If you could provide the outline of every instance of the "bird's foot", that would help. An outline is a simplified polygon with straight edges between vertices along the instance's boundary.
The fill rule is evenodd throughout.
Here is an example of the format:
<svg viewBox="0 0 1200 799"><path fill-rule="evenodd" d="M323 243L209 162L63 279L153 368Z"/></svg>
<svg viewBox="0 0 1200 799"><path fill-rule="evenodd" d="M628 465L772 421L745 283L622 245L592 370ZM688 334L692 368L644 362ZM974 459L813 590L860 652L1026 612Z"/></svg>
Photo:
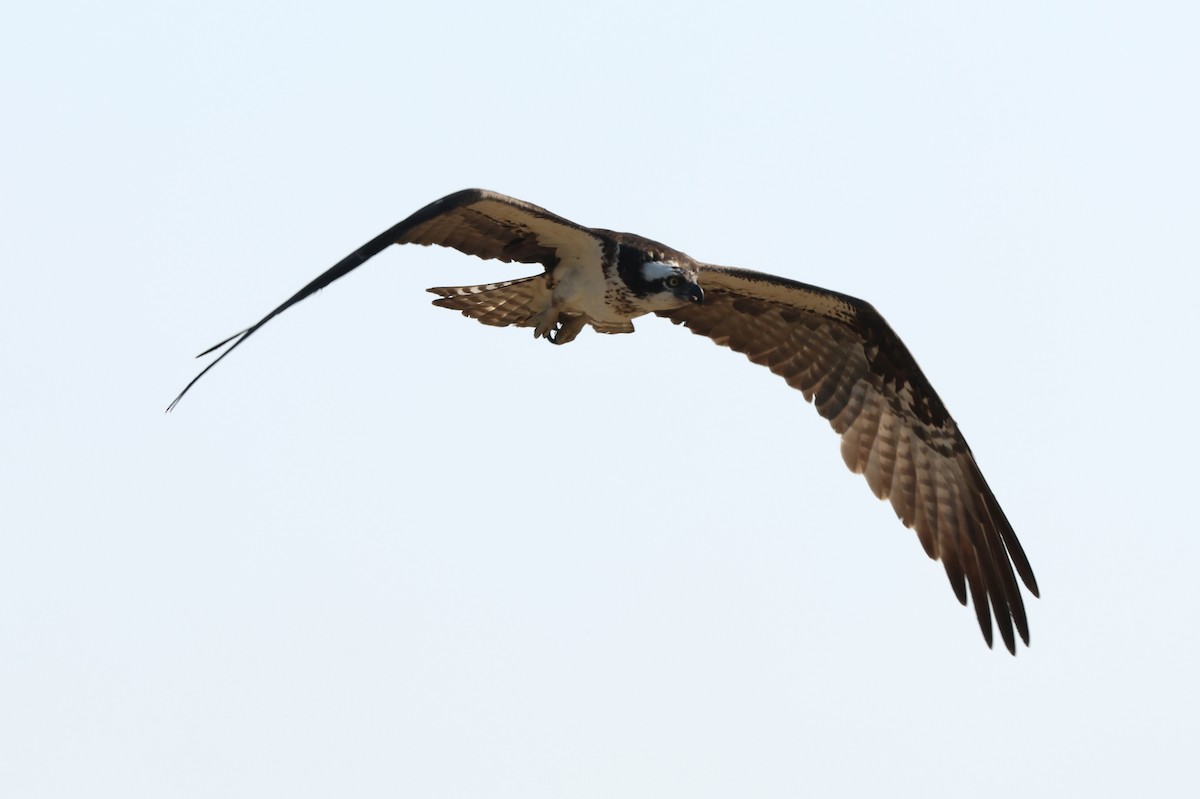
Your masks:
<svg viewBox="0 0 1200 799"><path fill-rule="evenodd" d="M549 308L541 312L530 317L530 321L534 323L535 329L534 333L536 338L545 338L553 341L552 334L556 331L559 321L559 312L553 308Z"/></svg>
<svg viewBox="0 0 1200 799"><path fill-rule="evenodd" d="M563 314L552 308L530 317L530 321L534 323L535 329L535 337L545 338L555 345L569 343L580 333L587 323L587 317L579 314Z"/></svg>

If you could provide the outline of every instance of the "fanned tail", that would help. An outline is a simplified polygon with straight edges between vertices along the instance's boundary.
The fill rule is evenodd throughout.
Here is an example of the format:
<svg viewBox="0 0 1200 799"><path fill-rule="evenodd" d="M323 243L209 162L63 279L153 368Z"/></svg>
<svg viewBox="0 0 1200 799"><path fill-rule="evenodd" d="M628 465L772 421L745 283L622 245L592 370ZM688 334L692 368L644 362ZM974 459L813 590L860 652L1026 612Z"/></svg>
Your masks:
<svg viewBox="0 0 1200 799"><path fill-rule="evenodd" d="M551 291L547 288L544 274L496 283L467 286L429 288L429 292L439 295L439 299L433 301L434 305L459 311L464 315L491 326L506 326L533 327L538 323L532 318L545 311L551 302Z"/></svg>

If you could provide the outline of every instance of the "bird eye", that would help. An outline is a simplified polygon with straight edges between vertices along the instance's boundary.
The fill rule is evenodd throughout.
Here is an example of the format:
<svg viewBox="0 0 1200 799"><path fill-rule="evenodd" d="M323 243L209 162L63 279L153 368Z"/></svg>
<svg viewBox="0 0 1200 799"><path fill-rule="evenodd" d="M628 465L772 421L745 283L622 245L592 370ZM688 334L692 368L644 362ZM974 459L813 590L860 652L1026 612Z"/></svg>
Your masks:
<svg viewBox="0 0 1200 799"><path fill-rule="evenodd" d="M682 277L678 275L671 275L666 278L664 282L667 287L672 289L680 287L683 283Z"/></svg>

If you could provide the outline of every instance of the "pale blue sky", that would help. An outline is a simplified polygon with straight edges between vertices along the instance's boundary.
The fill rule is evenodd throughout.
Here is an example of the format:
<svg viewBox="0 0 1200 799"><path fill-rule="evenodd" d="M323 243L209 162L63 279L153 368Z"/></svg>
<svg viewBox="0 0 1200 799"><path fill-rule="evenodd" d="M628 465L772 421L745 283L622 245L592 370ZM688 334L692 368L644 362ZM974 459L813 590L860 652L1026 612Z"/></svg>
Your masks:
<svg viewBox="0 0 1200 799"><path fill-rule="evenodd" d="M1195 366L1200 160L1200 14L1188 3L590 3L112 4L29 4L8 12L0 36L0 170L5 290L0 296L3 456L0 460L0 796L13 797L569 797L1194 795L1198 707ZM837 438L800 395L763 369L655 318L631 336L584 336L562 349L431 307L423 288L530 274L530 268L399 247L278 319L203 380L171 416L161 411L199 366L190 356L253 321L346 253L430 200L469 185L505 191L586 224L640 232L708 261L766 270L868 299L892 322L954 413L1030 556L1044 594L1029 604L1033 646L1015 658L983 646L971 612L958 606L940 568L839 458Z"/></svg>

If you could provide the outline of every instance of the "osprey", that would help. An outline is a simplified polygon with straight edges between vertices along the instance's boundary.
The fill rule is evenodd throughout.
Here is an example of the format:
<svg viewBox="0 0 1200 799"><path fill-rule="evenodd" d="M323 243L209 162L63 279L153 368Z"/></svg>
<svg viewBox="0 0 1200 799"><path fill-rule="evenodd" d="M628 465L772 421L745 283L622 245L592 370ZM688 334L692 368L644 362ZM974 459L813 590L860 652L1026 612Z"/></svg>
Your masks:
<svg viewBox="0 0 1200 799"><path fill-rule="evenodd" d="M981 473L962 433L904 344L869 303L845 295L769 274L701 263L679 251L637 235L581 226L535 205L487 190L467 189L437 200L378 236L334 265L252 326L208 349L201 356L231 345L191 381L167 408L169 412L201 377L272 318L360 266L392 244L440 245L482 258L542 265L544 272L530 277L475 286L431 288L437 306L453 309L488 325L532 327L535 335L556 344L570 343L587 325L602 333L630 333L633 319L653 312L750 358L801 391L842 438L841 453L850 470L863 474L876 497L889 500L902 524L915 530L928 556L941 561L959 603L967 605L968 590L987 646L993 643L993 615L1007 649L1015 655L1014 627L1027 646L1029 641L1027 618L1016 574L1034 596L1039 595L1035 577L1013 529Z"/></svg>

